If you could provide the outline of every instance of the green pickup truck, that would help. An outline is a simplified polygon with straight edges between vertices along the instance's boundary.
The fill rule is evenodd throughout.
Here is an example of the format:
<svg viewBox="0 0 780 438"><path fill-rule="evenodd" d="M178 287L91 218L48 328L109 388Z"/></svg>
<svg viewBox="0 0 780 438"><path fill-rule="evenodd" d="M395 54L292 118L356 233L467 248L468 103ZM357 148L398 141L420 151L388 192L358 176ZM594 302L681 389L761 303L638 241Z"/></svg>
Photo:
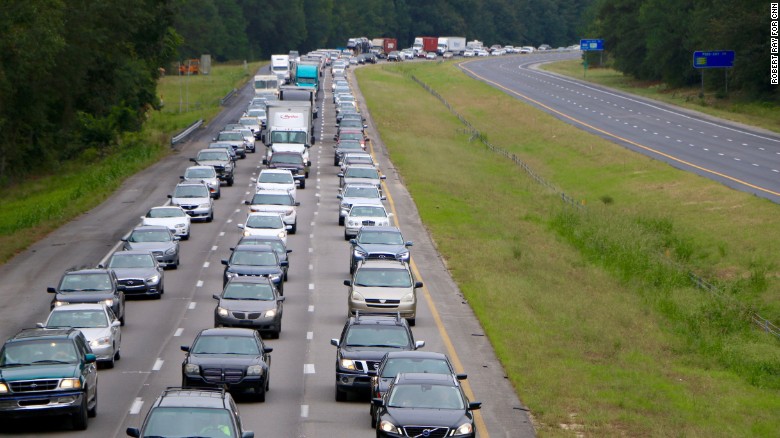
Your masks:
<svg viewBox="0 0 780 438"><path fill-rule="evenodd" d="M87 426L87 418L96 416L97 410L97 376L96 357L92 352L83 334L78 329L52 329L36 328L22 330L13 337L7 340L0 351L0 417L10 418L33 417L55 415L67 415L71 417L73 428L77 430L85 430Z"/></svg>

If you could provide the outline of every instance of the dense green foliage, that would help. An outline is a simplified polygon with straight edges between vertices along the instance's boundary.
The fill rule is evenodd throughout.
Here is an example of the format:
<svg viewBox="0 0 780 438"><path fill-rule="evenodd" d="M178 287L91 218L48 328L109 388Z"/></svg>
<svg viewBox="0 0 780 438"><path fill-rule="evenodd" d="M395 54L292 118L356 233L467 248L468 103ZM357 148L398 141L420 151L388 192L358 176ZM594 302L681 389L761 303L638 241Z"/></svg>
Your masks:
<svg viewBox="0 0 780 438"><path fill-rule="evenodd" d="M674 87L695 84L701 80L700 72L692 67L692 53L701 50L732 50L736 51L735 66L729 73L729 90L741 90L751 96L780 98L780 88L769 84L769 3L759 0L730 1L726 0L598 0L592 12L596 18L592 23L589 32L590 36L604 38L606 50L616 69L640 79L662 81ZM724 89L724 72L711 70L705 77L706 86L716 89Z"/></svg>
<svg viewBox="0 0 780 438"><path fill-rule="evenodd" d="M174 53L178 38L171 27L173 12L168 1L152 0L48 0L28 1L15 0L4 2L0 12L0 129L0 183L11 181L35 168L82 156L84 151L91 151L87 156L94 157L115 143L120 132L139 130L146 111L157 102L155 89L158 70Z"/></svg>

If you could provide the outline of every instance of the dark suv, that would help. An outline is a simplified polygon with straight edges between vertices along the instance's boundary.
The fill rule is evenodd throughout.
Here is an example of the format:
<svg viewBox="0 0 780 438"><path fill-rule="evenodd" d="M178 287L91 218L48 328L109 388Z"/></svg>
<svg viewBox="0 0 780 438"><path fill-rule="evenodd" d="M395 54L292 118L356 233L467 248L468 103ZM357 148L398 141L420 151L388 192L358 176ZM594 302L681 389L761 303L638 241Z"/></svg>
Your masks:
<svg viewBox="0 0 780 438"><path fill-rule="evenodd" d="M305 189L306 179L309 173L309 169L311 165L311 161L304 162L302 154L295 152L275 152L270 159L263 159L263 163L270 169L281 169L290 170L293 176L293 179L299 184L299 188Z"/></svg>
<svg viewBox="0 0 780 438"><path fill-rule="evenodd" d="M337 401L346 401L348 392L358 392L369 393L371 385L371 376L375 374L381 360L387 352L415 350L424 346L425 341L415 341L411 330L406 320L398 314L394 315L362 313L358 311L354 316L349 318L339 339L331 339L331 344L337 347L336 370L336 384L335 397Z"/></svg>
<svg viewBox="0 0 780 438"><path fill-rule="evenodd" d="M6 341L0 353L0 417L8 417L12 418L55 415L71 415L73 428L77 430L85 430L87 426L87 417L95 417L97 412L97 376L96 357L92 352L84 335L77 329L24 329Z"/></svg>
<svg viewBox="0 0 780 438"><path fill-rule="evenodd" d="M150 409L145 419L141 429L130 427L125 431L129 437L185 437L190 436L208 438L254 438L254 433L250 431L243 431L238 409L230 394L223 390L211 389L196 389L168 388L159 396Z"/></svg>
<svg viewBox="0 0 780 438"><path fill-rule="evenodd" d="M125 325L125 286L120 284L114 271L109 269L80 269L68 271L64 274L58 286L47 288L47 292L55 295L51 303L51 308L62 305L78 303L104 303L109 306L120 321L121 325Z"/></svg>

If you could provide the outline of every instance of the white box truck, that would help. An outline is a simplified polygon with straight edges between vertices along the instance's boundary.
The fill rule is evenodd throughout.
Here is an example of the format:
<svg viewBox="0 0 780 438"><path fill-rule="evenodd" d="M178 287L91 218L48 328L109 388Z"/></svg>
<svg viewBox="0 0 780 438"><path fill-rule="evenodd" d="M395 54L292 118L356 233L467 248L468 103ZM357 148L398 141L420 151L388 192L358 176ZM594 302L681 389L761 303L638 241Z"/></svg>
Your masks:
<svg viewBox="0 0 780 438"><path fill-rule="evenodd" d="M289 55L271 55L271 69L272 73L276 75L280 82L284 84L289 83L290 79L290 70Z"/></svg>
<svg viewBox="0 0 780 438"><path fill-rule="evenodd" d="M449 37L439 37L438 42L437 49L437 53L442 56L444 53L449 51L456 55L462 55L463 51L466 50L466 37L447 36Z"/></svg>
<svg viewBox="0 0 780 438"><path fill-rule="evenodd" d="M296 152L301 154L305 163L309 163L309 149L314 142L313 120L311 103L303 101L270 101L266 103L267 121L267 127L263 142L267 148L266 159L270 160L274 152ZM306 173L308 177L308 168Z"/></svg>

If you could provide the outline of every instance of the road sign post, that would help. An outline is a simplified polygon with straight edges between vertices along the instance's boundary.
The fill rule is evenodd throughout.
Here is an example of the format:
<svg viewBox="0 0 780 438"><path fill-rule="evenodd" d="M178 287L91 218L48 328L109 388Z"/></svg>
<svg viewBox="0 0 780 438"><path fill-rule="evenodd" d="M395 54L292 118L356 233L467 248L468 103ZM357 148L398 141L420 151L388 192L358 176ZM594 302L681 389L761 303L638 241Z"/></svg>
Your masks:
<svg viewBox="0 0 780 438"><path fill-rule="evenodd" d="M693 67L700 70L701 74L701 88L700 97L704 97L704 70L712 68L721 68L725 69L732 68L734 64L735 52L727 50L718 50L716 51L695 51L693 54ZM728 93L727 80L727 74L728 70L724 70L725 93Z"/></svg>

